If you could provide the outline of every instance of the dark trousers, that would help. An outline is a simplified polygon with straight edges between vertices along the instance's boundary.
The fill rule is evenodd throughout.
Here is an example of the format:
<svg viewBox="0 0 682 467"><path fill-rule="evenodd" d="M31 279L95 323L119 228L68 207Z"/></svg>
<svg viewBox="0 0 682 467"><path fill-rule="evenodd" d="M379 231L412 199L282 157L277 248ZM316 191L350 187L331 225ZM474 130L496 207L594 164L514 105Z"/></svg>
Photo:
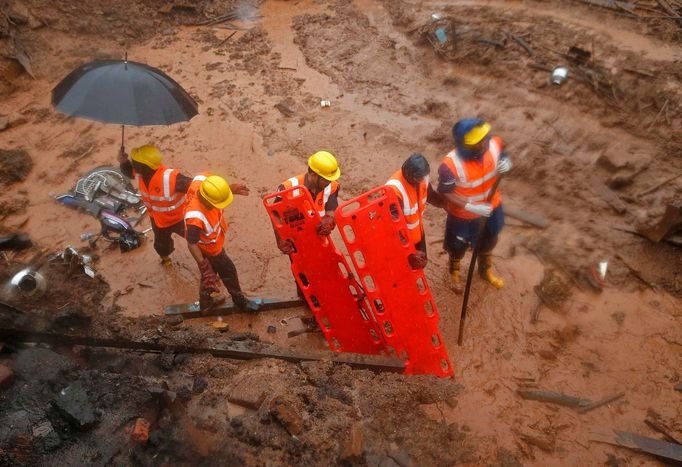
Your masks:
<svg viewBox="0 0 682 467"><path fill-rule="evenodd" d="M236 267L231 259L227 255L223 249L218 255L212 256L204 255L211 265L215 273L220 277L228 292L232 297L236 305L238 300L239 301L245 298L240 286Z"/></svg>
<svg viewBox="0 0 682 467"><path fill-rule="evenodd" d="M151 222L154 235L154 248L158 255L162 257L168 257L174 250L174 243L172 238L172 234L175 234L184 238L185 234L185 227L184 220L165 228L161 228L156 226L153 220Z"/></svg>

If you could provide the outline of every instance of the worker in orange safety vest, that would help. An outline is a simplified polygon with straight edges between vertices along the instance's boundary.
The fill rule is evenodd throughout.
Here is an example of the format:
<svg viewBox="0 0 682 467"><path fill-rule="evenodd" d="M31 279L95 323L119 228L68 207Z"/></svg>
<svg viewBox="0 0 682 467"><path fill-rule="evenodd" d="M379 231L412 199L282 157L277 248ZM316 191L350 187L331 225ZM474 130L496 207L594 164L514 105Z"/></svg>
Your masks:
<svg viewBox="0 0 682 467"><path fill-rule="evenodd" d="M334 212L338 206L338 196L340 187L337 181L340 177L341 172L337 160L329 151L319 151L308 158L308 169L307 173L290 178L279 185L278 191L296 187L300 187L309 191L314 202L316 209L322 220L317 228L317 234L322 235L330 235L335 226ZM278 248L285 254L290 254L294 252L294 246L289 240L282 240L276 235Z"/></svg>
<svg viewBox="0 0 682 467"><path fill-rule="evenodd" d="M504 216L499 189L490 199L492 187L499 175L512 169L512 163L504 150L501 138L490 134L491 126L481 119L465 119L457 122L453 127L453 133L455 148L444 157L439 168L439 181L437 191L447 199L446 209L448 213L445 230L444 248L449 255L450 286L457 294L463 291L460 271L460 263L468 247L480 241L479 274L488 282L497 288L503 288L504 281L492 272L492 253L504 224ZM479 239L479 226L483 218L487 218L485 229Z"/></svg>
<svg viewBox="0 0 682 467"><path fill-rule="evenodd" d="M170 254L174 251L173 233L184 238L184 211L186 200L186 193L193 179L184 175L177 169L167 167L162 164L162 156L160 151L155 145L145 145L133 149L129 158L122 146L118 156L120 170L126 177L137 180L138 190L150 216L152 229L154 233L154 249L161 258L161 263L165 266L171 266Z"/></svg>
<svg viewBox="0 0 682 467"><path fill-rule="evenodd" d="M432 188L429 181L430 167L428 162L422 154L415 153L405 160L400 170L396 171L385 184L393 189L399 199L401 209L407 225L408 240L416 247L417 251L408 257L408 262L413 269L423 269L427 263L426 242L423 223L423 214L427 202L441 206L441 198Z"/></svg>
<svg viewBox="0 0 682 467"><path fill-rule="evenodd" d="M202 310L221 302L215 297L219 295L218 284L218 276L222 281L235 305L242 310L257 311L259 306L247 298L241 289L236 268L233 262L227 255L224 249L225 237L228 227L222 210L233 202L234 194L248 195L249 191L247 187L241 184L233 184L232 189L224 178L207 173L196 176L191 183L187 195L188 199L184 214L185 234L190 253L197 263L201 272L200 293L200 302Z"/></svg>

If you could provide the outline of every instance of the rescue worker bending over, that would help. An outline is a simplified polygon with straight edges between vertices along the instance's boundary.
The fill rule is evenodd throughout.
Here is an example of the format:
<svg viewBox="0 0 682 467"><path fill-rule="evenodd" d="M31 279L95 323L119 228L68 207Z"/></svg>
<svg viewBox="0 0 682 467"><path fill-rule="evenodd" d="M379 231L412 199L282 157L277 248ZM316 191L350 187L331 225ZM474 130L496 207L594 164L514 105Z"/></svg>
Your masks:
<svg viewBox="0 0 682 467"><path fill-rule="evenodd" d="M121 172L126 176L137 181L138 187L142 200L148 211L154 235L154 248L161 259L161 263L165 266L172 266L169 256L174 250L173 233L184 238L184 211L186 200L186 193L192 181L190 177L181 174L179 170L167 167L162 164L162 155L158 148L152 145L145 145L131 150L132 163L122 146L119 152L118 159Z"/></svg>
<svg viewBox="0 0 682 467"><path fill-rule="evenodd" d="M423 214L427 201L432 204L440 205L440 197L432 188L429 181L430 167L428 162L422 154L415 153L405 160L400 170L396 171L385 184L394 190L400 202L400 206L406 221L408 231L409 241L415 245L417 251L408 257L409 264L414 269L423 269L427 263L427 253L423 222Z"/></svg>
<svg viewBox="0 0 682 467"><path fill-rule="evenodd" d="M223 209L233 201L233 194L248 195L249 191L245 185L233 184L234 192L224 178L206 173L195 177L188 190L188 200L184 217L188 247L191 254L197 263L201 272L200 293L200 301L203 310L216 304L215 295L219 294L217 273L231 296L234 304L241 310L258 311L257 305L246 297L240 287L236 267L224 250L225 237L228 226L223 214Z"/></svg>
<svg viewBox="0 0 682 467"><path fill-rule="evenodd" d="M499 174L505 173L511 169L512 163L503 149L503 143L500 137L490 135L490 125L479 119L463 119L453 126L453 133L455 148L444 157L439 169L439 177L438 192L444 194L447 201L446 208L448 213L445 229L444 248L449 255L450 287L458 294L463 290L460 272L460 263L469 245L475 245L477 241L481 241L481 255L479 259L479 272L482 277L496 288L503 288L504 281L493 274L492 267L492 253L504 224L504 216L499 189L488 203L491 190ZM478 238L479 226L483 218L489 218L480 239Z"/></svg>

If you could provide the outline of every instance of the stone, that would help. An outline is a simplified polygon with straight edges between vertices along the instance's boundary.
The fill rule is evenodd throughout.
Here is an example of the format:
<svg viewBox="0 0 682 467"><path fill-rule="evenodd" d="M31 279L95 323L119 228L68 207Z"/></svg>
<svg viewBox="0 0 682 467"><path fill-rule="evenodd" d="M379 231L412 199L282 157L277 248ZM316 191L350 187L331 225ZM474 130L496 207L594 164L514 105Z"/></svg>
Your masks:
<svg viewBox="0 0 682 467"><path fill-rule="evenodd" d="M4 390L10 386L12 382L14 373L11 368L10 368L4 364L0 363L0 390Z"/></svg>
<svg viewBox="0 0 682 467"><path fill-rule="evenodd" d="M277 396L271 400L268 410L273 419L280 423L292 436L297 436L303 432L303 420L291 402L286 399L282 396Z"/></svg>
<svg viewBox="0 0 682 467"><path fill-rule="evenodd" d="M349 436L346 438L341 447L341 451L339 459L342 461L357 462L362 459L364 452L364 434L360 423L356 422L351 425Z"/></svg>
<svg viewBox="0 0 682 467"><path fill-rule="evenodd" d="M98 418L95 413L94 409L84 388L78 381L61 390L57 396L52 402L53 407L57 410L64 420L74 428L83 431L93 427L98 422Z"/></svg>
<svg viewBox="0 0 682 467"><path fill-rule="evenodd" d="M388 453L388 456L397 463L400 467L411 467L413 464L410 457L409 453L404 449L397 449L399 450L394 450Z"/></svg>
<svg viewBox="0 0 682 467"><path fill-rule="evenodd" d="M32 347L21 351L14 362L13 368L16 375L23 380L41 383L48 382L52 382L58 379L60 375L76 368L76 364L69 359L48 349L37 347Z"/></svg>
<svg viewBox="0 0 682 467"><path fill-rule="evenodd" d="M192 392L196 394L202 393L202 392L206 390L208 386L208 382L203 378L199 376L195 376L194 380L193 381Z"/></svg>
<svg viewBox="0 0 682 467"><path fill-rule="evenodd" d="M251 409L257 410L261 405L265 399L266 395L271 391L271 387L266 375L262 374L248 374L237 383L231 390L228 396L228 401Z"/></svg>
<svg viewBox="0 0 682 467"><path fill-rule="evenodd" d="M2 131L6 130L9 126L9 118L6 116L1 116L0 114L0 131Z"/></svg>

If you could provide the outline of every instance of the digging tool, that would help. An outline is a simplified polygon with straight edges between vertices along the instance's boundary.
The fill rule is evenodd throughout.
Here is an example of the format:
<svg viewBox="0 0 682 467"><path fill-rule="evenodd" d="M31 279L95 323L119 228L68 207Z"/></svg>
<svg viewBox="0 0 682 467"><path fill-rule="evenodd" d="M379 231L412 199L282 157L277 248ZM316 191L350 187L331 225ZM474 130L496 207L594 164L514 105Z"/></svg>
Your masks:
<svg viewBox="0 0 682 467"><path fill-rule="evenodd" d="M476 245L473 250L470 264L467 276L467 280L464 293L462 308L460 316L460 322L458 336L458 346L462 346L464 326L466 319L467 306L473 277L473 273L477 258L480 252L480 246L482 243L480 239L487 225L488 218L483 218L480 224L478 234ZM501 173L497 178L486 201L487 203L491 203L501 181L503 176Z"/></svg>

